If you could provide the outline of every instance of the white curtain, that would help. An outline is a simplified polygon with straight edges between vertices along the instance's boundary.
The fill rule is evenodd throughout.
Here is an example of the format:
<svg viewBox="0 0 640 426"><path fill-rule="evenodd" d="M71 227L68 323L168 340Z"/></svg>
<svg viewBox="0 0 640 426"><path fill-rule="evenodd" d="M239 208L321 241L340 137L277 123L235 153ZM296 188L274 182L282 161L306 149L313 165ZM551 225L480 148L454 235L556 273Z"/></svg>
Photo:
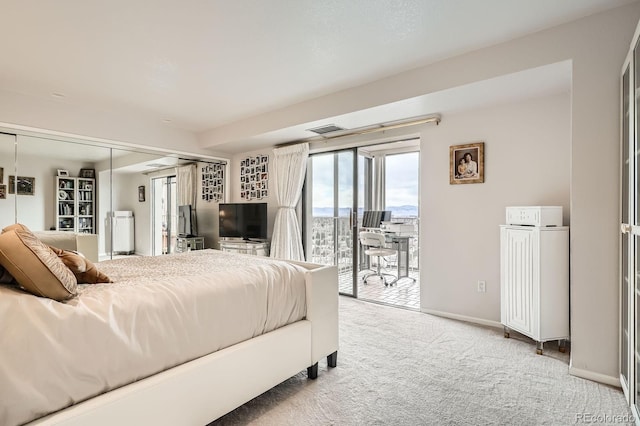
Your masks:
<svg viewBox="0 0 640 426"><path fill-rule="evenodd" d="M304 261L304 257L301 233L295 209L301 195L306 171L309 148L307 143L274 149L273 169L275 184L275 193L278 204L278 209L275 221L270 253L271 257L290 260Z"/></svg>
<svg viewBox="0 0 640 426"><path fill-rule="evenodd" d="M191 164L183 166L177 168L177 205L191 205L192 209L191 210L191 221L193 233L197 235L196 207L197 199L197 164Z"/></svg>
<svg viewBox="0 0 640 426"><path fill-rule="evenodd" d="M385 169L385 155L377 155L374 157L373 178L373 191L372 210L384 210L385 206Z"/></svg>

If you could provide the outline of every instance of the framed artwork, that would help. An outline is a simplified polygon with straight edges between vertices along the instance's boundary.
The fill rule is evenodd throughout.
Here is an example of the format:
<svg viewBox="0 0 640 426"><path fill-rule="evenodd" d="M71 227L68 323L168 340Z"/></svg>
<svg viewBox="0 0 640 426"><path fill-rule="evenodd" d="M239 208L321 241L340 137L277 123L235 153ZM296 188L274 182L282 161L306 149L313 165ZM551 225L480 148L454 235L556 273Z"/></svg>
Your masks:
<svg viewBox="0 0 640 426"><path fill-rule="evenodd" d="M79 177L86 178L95 178L95 169L86 169L84 168L80 170Z"/></svg>
<svg viewBox="0 0 640 426"><path fill-rule="evenodd" d="M457 184L480 183L484 183L484 142L478 142L469 144L450 146L450 184Z"/></svg>
<svg viewBox="0 0 640 426"><path fill-rule="evenodd" d="M69 171L67 170L62 169L58 169L57 172L57 176L64 177L69 177Z"/></svg>
<svg viewBox="0 0 640 426"><path fill-rule="evenodd" d="M221 202L224 198L224 182L225 164L221 163L211 163L201 167L202 177L202 199L207 202Z"/></svg>
<svg viewBox="0 0 640 426"><path fill-rule="evenodd" d="M1 166L0 169L0 184L4 183L3 182L3 178L4 170Z"/></svg>
<svg viewBox="0 0 640 426"><path fill-rule="evenodd" d="M240 162L240 196L242 200L249 201L253 199L262 199L268 197L268 155L258 155L254 157L248 157Z"/></svg>
<svg viewBox="0 0 640 426"><path fill-rule="evenodd" d="M138 187L138 201L141 202L145 202L145 186L143 185L139 186Z"/></svg>
<svg viewBox="0 0 640 426"><path fill-rule="evenodd" d="M9 179L9 194L14 194L17 187L17 195L34 195L35 185L35 177L24 177L20 176L16 177L10 174Z"/></svg>
<svg viewBox="0 0 640 426"><path fill-rule="evenodd" d="M0 199L6 199L6 185L2 184L0 184Z"/></svg>

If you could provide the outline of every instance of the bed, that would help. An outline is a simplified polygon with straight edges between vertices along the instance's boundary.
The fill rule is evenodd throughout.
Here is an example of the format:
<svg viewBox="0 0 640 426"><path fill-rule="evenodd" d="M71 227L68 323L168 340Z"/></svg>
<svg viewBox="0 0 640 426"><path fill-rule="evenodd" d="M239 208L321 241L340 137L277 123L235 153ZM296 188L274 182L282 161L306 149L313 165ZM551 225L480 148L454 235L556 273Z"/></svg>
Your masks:
<svg viewBox="0 0 640 426"><path fill-rule="evenodd" d="M336 367L338 343L338 289L336 268L206 250L165 256L128 258L103 262L96 265L115 282L108 284L79 284L76 297L60 302L28 294L14 286L0 286L0 424L61 425L111 425L116 424L205 425L306 368L310 379L317 378L319 361L326 358L329 367Z"/></svg>

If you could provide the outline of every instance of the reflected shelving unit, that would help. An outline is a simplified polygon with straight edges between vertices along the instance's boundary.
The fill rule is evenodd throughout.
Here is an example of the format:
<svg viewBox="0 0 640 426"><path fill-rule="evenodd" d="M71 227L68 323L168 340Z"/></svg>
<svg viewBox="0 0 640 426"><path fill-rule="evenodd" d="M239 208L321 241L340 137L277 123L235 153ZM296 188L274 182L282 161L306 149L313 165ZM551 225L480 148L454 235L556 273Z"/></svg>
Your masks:
<svg viewBox="0 0 640 426"><path fill-rule="evenodd" d="M59 176L56 179L56 230L74 232L95 234L95 180L90 178L65 177Z"/></svg>

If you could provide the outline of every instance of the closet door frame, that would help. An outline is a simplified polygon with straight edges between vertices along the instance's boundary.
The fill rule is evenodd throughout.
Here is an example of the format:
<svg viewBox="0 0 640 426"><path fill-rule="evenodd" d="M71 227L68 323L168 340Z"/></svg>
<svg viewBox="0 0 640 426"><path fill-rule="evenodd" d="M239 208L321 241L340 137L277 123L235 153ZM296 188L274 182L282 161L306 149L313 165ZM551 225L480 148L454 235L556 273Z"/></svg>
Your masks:
<svg viewBox="0 0 640 426"><path fill-rule="evenodd" d="M634 264L632 255L633 242L632 219L634 215L633 207L634 203L633 188L634 173L633 160L634 130L635 124L634 85L633 50L630 50L622 68L620 84L621 102L620 115L621 119L620 182L620 219L619 250L620 262L619 281L620 318L619 341L620 383L628 403L633 406L634 384L633 346L634 348L633 315L634 308L633 297L634 282L633 277ZM628 103L628 120L625 124L625 99ZM627 87L625 87L625 73L628 73ZM624 168L628 168L628 172L625 177ZM623 93L627 90L627 96Z"/></svg>

